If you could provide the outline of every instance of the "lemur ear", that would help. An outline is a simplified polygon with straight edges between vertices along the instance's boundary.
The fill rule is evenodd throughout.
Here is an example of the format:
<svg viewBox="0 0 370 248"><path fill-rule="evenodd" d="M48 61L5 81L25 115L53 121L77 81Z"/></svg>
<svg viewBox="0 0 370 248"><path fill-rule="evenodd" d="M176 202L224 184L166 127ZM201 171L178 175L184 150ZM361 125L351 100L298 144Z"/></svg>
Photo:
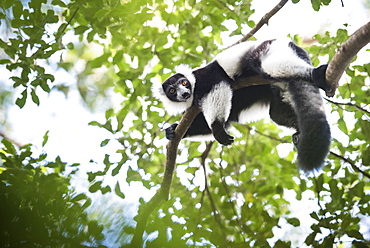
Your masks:
<svg viewBox="0 0 370 248"><path fill-rule="evenodd" d="M193 69L191 69L188 65L182 64L179 65L175 67L175 69L176 72L181 74L185 76L189 81L193 89L195 86L196 80L194 75L193 73Z"/></svg>
<svg viewBox="0 0 370 248"><path fill-rule="evenodd" d="M162 85L159 81L155 80L154 81L151 88L152 93L154 97L162 101L163 97L166 97L166 95L163 89Z"/></svg>

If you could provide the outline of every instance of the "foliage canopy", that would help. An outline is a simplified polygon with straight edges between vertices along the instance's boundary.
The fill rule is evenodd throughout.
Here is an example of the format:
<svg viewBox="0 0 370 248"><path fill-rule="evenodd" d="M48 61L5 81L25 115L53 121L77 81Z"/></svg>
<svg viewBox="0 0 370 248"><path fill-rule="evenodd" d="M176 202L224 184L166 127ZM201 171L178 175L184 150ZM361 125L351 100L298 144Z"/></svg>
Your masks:
<svg viewBox="0 0 370 248"><path fill-rule="evenodd" d="M214 0L199 1L193 0L166 1L74 0L69 1L53 0L0 0L0 16L3 33L0 40L2 70L12 71L12 91L20 94L15 102L20 108L32 102L40 105L40 91L61 90L67 94L71 86L55 76L60 69L76 75L76 86L88 106L94 106L112 89L123 97L120 107L107 109L104 122L92 121L91 125L103 128L116 137L120 147L105 156L103 170L88 172L89 192L113 193L124 199L131 182L141 182L146 189L157 189L162 181L166 157L163 136L163 123L177 121L179 117L168 118L159 102L151 96L151 83L155 80L164 81L180 62L196 67L210 60L221 48L225 34L240 37L245 29L254 28L252 1ZM232 147L222 147L215 143L181 142L178 152L178 167L172 183L170 199L162 203L149 214L143 239L146 247L289 247L304 244L316 247L330 247L335 244L350 243L355 247L368 247L369 241L369 226L359 224L369 219L370 207L369 181L370 157L369 63L354 60L346 71L347 79L342 82L334 99L327 99L328 110L331 114L333 133L332 149L322 173L308 177L299 174L295 165L295 152L290 141L290 133L267 120L245 125L235 125L233 130L236 140ZM4 138L0 154L0 195L4 214L12 208L12 214L1 216L0 242L9 247L13 244L14 227L22 226L24 235L15 242L31 242L37 246L56 246L80 244L95 246L102 244L102 226L85 214L89 199L84 195L71 192L69 176L65 172L65 165L59 157L53 162L48 162L46 155L32 156L31 146L16 147ZM314 44L305 43L299 35L290 35L299 44L306 47L315 65L323 61L329 62L339 47L349 36L345 25L335 33L320 33L313 37ZM135 226L126 225L115 229L117 239L103 242L107 247L126 246L135 231ZM315 207L310 214L292 213L291 194L299 204L314 203ZM118 178L113 190L103 182L105 176L116 176L124 172L125 178ZM330 0L311 0L313 9L319 11L323 5L329 5ZM300 229L307 221L312 224L309 231ZM101 142L102 147L116 141L108 138ZM49 238L49 244L36 241L37 237ZM119 162L111 159L112 154L121 156ZM279 230L288 230L286 235L276 235ZM76 68L76 64L82 61L83 70ZM144 213L141 207L135 221ZM112 216L121 214L112 210ZM297 234L300 238L294 239L292 234Z"/></svg>

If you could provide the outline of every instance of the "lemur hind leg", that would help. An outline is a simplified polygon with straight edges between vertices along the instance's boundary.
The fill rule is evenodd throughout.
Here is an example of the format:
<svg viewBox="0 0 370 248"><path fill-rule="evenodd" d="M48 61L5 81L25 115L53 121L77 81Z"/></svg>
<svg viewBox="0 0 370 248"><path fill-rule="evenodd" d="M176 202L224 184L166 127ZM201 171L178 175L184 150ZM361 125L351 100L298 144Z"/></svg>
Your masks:
<svg viewBox="0 0 370 248"><path fill-rule="evenodd" d="M304 81L312 84L326 91L330 89L330 88L326 82L325 76L327 65L322 65L316 68L312 66L308 53L303 49L292 42L287 40L278 40L266 44L261 48L256 47L255 51L263 51L256 54L252 54L251 56L254 60L253 64L256 68L255 70L262 76L266 78L285 82Z"/></svg>
<svg viewBox="0 0 370 248"><path fill-rule="evenodd" d="M291 104L285 98L284 100L283 91L279 87L275 86L271 86L272 90L272 96L271 100L269 113L272 120L279 125L285 126L290 128L294 128L297 132L292 136L292 140L295 146L299 144L300 134L298 124L298 119L296 114Z"/></svg>

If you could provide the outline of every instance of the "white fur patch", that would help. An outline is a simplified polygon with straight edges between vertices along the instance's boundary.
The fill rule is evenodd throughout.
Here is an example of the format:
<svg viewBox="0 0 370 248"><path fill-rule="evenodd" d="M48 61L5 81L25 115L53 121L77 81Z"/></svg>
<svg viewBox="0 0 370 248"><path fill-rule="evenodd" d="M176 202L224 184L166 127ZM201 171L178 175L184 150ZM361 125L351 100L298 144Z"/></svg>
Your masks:
<svg viewBox="0 0 370 248"><path fill-rule="evenodd" d="M284 100L284 102L292 104L293 102L291 95L289 92L288 87L288 83L284 82L280 82L272 84L282 89L282 94L281 92L282 100L283 102Z"/></svg>
<svg viewBox="0 0 370 248"><path fill-rule="evenodd" d="M249 41L247 42L243 42L234 46L231 47L223 51L216 56L214 60L216 60L219 64L225 71L230 78L234 79L234 76L239 73L239 63L243 55L260 44L260 42L254 41Z"/></svg>
<svg viewBox="0 0 370 248"><path fill-rule="evenodd" d="M191 69L188 65L182 64L181 64L175 67L176 74L177 73L179 73L185 76L189 81L191 85L192 91L194 92L195 85L196 81L195 77L193 73L193 69Z"/></svg>
<svg viewBox="0 0 370 248"><path fill-rule="evenodd" d="M269 116L269 105L267 104L254 104L253 106L240 112L238 118L238 122L242 124L247 123L253 122L264 118L268 118Z"/></svg>
<svg viewBox="0 0 370 248"><path fill-rule="evenodd" d="M211 91L202 99L201 106L204 116L210 128L212 124L216 119L222 122L225 122L229 116L231 108L232 90L229 84L223 81L219 82L221 83L215 85Z"/></svg>
<svg viewBox="0 0 370 248"><path fill-rule="evenodd" d="M190 141L194 141L198 142L203 141L214 141L215 139L213 135L214 134L207 134L205 135L195 135L190 137L186 137L185 139Z"/></svg>
<svg viewBox="0 0 370 248"><path fill-rule="evenodd" d="M266 54L261 57L261 66L264 72L273 77L279 77L288 78L292 76L302 75L303 76L308 74L313 67L297 56L297 55L293 49L289 47L289 43L292 40L286 39L277 39L271 43Z"/></svg>

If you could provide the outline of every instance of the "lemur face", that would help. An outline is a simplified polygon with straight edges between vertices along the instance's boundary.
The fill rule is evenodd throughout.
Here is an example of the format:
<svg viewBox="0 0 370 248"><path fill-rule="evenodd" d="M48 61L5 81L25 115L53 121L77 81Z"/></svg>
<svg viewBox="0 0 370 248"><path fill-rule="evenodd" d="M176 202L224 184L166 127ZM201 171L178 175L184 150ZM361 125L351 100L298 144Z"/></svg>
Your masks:
<svg viewBox="0 0 370 248"><path fill-rule="evenodd" d="M183 75L179 73L177 73L166 80L162 85L162 87L165 93L169 100L176 102L185 102L191 97L192 91L191 85L188 79Z"/></svg>

